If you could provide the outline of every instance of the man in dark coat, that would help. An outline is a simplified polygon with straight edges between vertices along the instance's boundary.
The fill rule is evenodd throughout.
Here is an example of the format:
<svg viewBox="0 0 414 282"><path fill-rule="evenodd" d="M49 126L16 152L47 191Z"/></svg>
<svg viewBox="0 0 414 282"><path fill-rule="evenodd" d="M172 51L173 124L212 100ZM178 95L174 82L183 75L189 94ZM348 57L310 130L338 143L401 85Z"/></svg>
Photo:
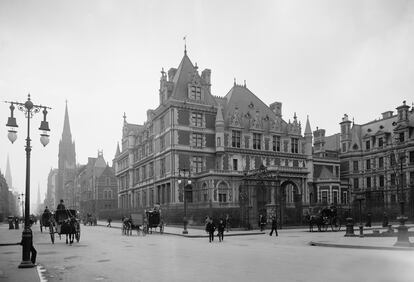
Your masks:
<svg viewBox="0 0 414 282"><path fill-rule="evenodd" d="M222 240L223 242L224 236L225 224L223 219L220 219L218 226L218 235L220 243Z"/></svg>
<svg viewBox="0 0 414 282"><path fill-rule="evenodd" d="M215 241L214 240L214 236L215 226L212 219L211 218L207 224L206 229L209 234L209 242Z"/></svg>
<svg viewBox="0 0 414 282"><path fill-rule="evenodd" d="M61 199L60 202L57 207L57 210L65 210L66 209L64 203L63 199Z"/></svg>
<svg viewBox="0 0 414 282"><path fill-rule="evenodd" d="M273 232L274 231L275 231L275 235L278 236L277 227L277 221L275 216L272 217L272 222L271 222L272 224L271 231L269 235L272 236Z"/></svg>

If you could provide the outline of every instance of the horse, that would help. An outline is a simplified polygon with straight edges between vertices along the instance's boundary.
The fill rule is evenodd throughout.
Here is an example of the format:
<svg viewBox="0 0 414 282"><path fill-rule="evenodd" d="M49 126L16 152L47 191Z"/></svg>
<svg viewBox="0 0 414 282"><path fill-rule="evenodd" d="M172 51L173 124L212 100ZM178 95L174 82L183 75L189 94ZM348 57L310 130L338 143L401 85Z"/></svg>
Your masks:
<svg viewBox="0 0 414 282"><path fill-rule="evenodd" d="M125 235L132 235L132 222L131 218L125 217L124 217L122 221L122 234Z"/></svg>
<svg viewBox="0 0 414 282"><path fill-rule="evenodd" d="M66 236L66 243L67 245L69 241L70 244L73 244L78 222L77 222L76 218L72 216L68 219L64 221L63 222L61 226L61 234L65 234Z"/></svg>

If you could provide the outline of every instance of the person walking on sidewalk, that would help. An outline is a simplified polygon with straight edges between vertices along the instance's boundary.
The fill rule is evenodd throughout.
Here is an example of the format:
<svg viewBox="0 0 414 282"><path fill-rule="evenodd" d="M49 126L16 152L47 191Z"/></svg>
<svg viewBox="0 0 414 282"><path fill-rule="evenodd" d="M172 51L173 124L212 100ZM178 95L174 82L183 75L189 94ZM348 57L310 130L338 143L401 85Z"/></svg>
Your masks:
<svg viewBox="0 0 414 282"><path fill-rule="evenodd" d="M107 227L111 227L111 224L112 220L110 216L109 216L107 220L108 222Z"/></svg>
<svg viewBox="0 0 414 282"><path fill-rule="evenodd" d="M209 242L212 243L210 242L214 241L214 233L215 229L216 229L212 219L210 218L206 226L206 229L209 234Z"/></svg>
<svg viewBox="0 0 414 282"><path fill-rule="evenodd" d="M223 242L224 236L225 224L223 219L221 217L218 225L218 235L220 243L222 240Z"/></svg>
<svg viewBox="0 0 414 282"><path fill-rule="evenodd" d="M269 235L272 236L274 230L275 232L275 236L278 236L277 227L277 223L276 216L273 216L272 219L271 225L272 223L271 231Z"/></svg>
<svg viewBox="0 0 414 282"><path fill-rule="evenodd" d="M226 228L226 232L230 232L228 231L231 230L231 223L230 216L228 213L226 216L225 226Z"/></svg>

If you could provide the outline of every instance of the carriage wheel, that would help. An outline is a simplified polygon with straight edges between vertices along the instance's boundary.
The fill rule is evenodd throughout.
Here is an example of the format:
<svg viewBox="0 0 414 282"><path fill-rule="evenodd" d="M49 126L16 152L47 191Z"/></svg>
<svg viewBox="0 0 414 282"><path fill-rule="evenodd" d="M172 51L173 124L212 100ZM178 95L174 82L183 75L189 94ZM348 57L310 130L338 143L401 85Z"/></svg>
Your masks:
<svg viewBox="0 0 414 282"><path fill-rule="evenodd" d="M334 219L331 224L331 227L332 231L338 232L339 230L340 232L341 224L339 219Z"/></svg>
<svg viewBox="0 0 414 282"><path fill-rule="evenodd" d="M54 229L52 223L49 227L49 231L52 243L54 244L55 239L54 236Z"/></svg>

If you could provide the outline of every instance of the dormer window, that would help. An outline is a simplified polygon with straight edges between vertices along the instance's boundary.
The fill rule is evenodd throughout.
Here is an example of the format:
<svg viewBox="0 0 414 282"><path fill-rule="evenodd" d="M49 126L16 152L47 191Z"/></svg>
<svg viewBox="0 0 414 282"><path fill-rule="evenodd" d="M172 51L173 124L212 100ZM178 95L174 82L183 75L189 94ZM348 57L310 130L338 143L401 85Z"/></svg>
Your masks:
<svg viewBox="0 0 414 282"><path fill-rule="evenodd" d="M189 99L195 100L198 101L202 100L202 91L201 86L195 85L190 85L189 88Z"/></svg>

